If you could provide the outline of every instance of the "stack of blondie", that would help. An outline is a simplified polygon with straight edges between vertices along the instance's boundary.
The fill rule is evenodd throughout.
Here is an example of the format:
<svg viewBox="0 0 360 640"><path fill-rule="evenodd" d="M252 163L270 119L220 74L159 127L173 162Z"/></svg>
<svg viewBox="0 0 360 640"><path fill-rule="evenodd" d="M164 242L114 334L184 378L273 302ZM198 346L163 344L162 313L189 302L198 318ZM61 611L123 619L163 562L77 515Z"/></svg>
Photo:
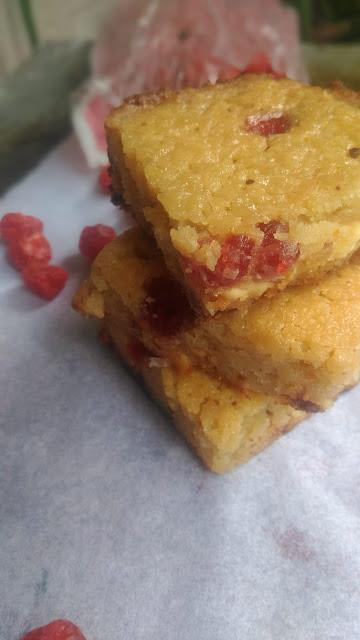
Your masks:
<svg viewBox="0 0 360 640"><path fill-rule="evenodd" d="M268 75L246 74L232 81L176 93L168 92L132 97L111 114L106 124L114 193L125 201L139 225L108 244L95 260L88 280L81 286L74 299L75 309L102 320L104 330L128 364L141 374L154 395L169 409L177 426L207 466L217 472L224 472L249 459L312 412L328 408L340 392L356 383L360 375L360 250L360 133L360 115L357 96L337 88L327 90Z"/></svg>

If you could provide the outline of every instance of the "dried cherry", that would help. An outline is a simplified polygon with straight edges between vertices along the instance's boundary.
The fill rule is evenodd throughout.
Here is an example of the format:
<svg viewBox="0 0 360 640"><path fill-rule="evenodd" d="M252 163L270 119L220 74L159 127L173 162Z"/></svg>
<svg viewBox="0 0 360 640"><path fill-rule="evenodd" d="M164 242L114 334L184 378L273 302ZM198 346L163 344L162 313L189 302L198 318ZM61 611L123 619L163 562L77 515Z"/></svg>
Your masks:
<svg viewBox="0 0 360 640"><path fill-rule="evenodd" d="M79 241L79 247L80 253L90 261L92 262L103 248L116 237L116 233L112 227L102 224L98 224L93 226L87 226L82 230Z"/></svg>
<svg viewBox="0 0 360 640"><path fill-rule="evenodd" d="M274 220L267 223L260 223L258 226L264 234L261 244L257 246L254 240L245 235L229 235L223 243L220 256L213 272L204 265L193 259L183 259L185 273L197 284L206 287L230 287L247 276L254 278L273 278L286 272L295 262L299 255L299 245L286 240L281 240L275 237L277 232L288 233L288 225Z"/></svg>
<svg viewBox="0 0 360 640"><path fill-rule="evenodd" d="M290 129L292 124L290 117L286 114L283 113L279 114L274 114L256 115L248 117L246 121L246 131L266 137L273 135L285 133Z"/></svg>
<svg viewBox="0 0 360 640"><path fill-rule="evenodd" d="M104 193L109 195L111 193L112 181L110 173L110 165L107 165L102 167L99 173L98 182L100 188Z"/></svg>
<svg viewBox="0 0 360 640"><path fill-rule="evenodd" d="M18 212L9 212L2 217L0 221L0 236L4 241L8 242L16 238L37 233L41 233L43 229L43 224L41 220L35 217Z"/></svg>
<svg viewBox="0 0 360 640"><path fill-rule="evenodd" d="M264 236L261 244L256 253L253 268L254 274L259 277L270 278L281 275L287 271L295 262L299 255L299 246L292 242L275 238L275 234L279 232L288 232L288 225L273 220L268 223L261 223L257 226L263 231Z"/></svg>
<svg viewBox="0 0 360 640"><path fill-rule="evenodd" d="M23 281L27 288L40 297L46 300L52 300L62 291L68 279L68 274L63 268L54 265L44 264L35 260L28 263L26 267L22 270Z"/></svg>
<svg viewBox="0 0 360 640"><path fill-rule="evenodd" d="M56 620L46 625L35 629L34 629L23 636L21 640L86 640L85 637L77 626L71 622L66 620Z"/></svg>
<svg viewBox="0 0 360 640"><path fill-rule="evenodd" d="M251 260L255 247L255 243L252 239L245 235L229 235L225 240L222 245L221 253L216 264L214 272L204 265L193 259L186 259L185 264L185 271L197 282L207 287L212 287L216 286L223 287L230 286L247 275Z"/></svg>
<svg viewBox="0 0 360 640"><path fill-rule="evenodd" d="M51 260L52 252L50 244L46 238L40 233L34 233L30 235L13 236L10 241L7 255L10 263L17 269L21 271L31 261L36 261L47 264Z"/></svg>

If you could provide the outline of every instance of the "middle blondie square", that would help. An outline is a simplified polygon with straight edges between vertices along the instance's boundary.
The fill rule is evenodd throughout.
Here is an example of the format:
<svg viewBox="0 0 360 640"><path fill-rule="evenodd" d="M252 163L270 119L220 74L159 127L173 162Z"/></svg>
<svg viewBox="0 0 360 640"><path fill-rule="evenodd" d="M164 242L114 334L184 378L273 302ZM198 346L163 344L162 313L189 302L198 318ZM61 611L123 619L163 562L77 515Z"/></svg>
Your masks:
<svg viewBox="0 0 360 640"><path fill-rule="evenodd" d="M328 275L319 283L286 289L270 299L261 299L253 303L248 309L224 312L212 318L196 317L180 283L171 276L154 241L137 227L118 237L101 252L93 264L89 280L82 286L89 315L103 318L109 308L116 318L116 304L126 308L129 318L140 332L139 338L153 354L165 358L176 368L185 370L191 360L204 371L220 377L235 387L242 388L246 385L255 390L277 396L296 407L310 412L327 407L341 391L357 383L360 373L360 254L356 254L348 264Z"/></svg>

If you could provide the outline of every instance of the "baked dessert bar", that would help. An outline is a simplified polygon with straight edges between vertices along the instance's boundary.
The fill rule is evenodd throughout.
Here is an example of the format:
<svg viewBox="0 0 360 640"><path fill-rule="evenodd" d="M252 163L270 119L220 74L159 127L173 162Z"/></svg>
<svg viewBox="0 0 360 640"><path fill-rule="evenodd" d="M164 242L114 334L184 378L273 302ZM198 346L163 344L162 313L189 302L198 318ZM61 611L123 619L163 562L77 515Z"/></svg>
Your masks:
<svg viewBox="0 0 360 640"><path fill-rule="evenodd" d="M186 367L178 368L163 358L156 357L144 346L139 337L141 332L137 327L127 307L118 299L114 305L105 295L105 304L106 308L103 319L103 328L107 339L111 340L121 355L134 371L141 374L148 388L156 399L170 412L176 426L204 463L211 470L218 473L229 471L238 465L246 462L307 416L304 412L297 410L273 397L243 389L235 389L230 386L190 365L188 358ZM98 309L91 288L84 285L77 294L74 303L76 309L88 315L98 315Z"/></svg>
<svg viewBox="0 0 360 640"><path fill-rule="evenodd" d="M132 322L136 324L138 337L154 355L164 357L178 369L182 367L186 370L189 360L211 375L217 375L239 389L245 384L260 392L277 395L294 406L309 411L326 408L342 390L355 384L360 376L360 252L335 272L328 274L320 283L288 288L272 298L262 298L243 310L229 311L207 318L196 316L180 284L169 274L160 252L151 238L137 227L127 232L105 247L93 264L90 276L77 295L75 305L88 314L100 318L117 315L117 307L125 307Z"/></svg>
<svg viewBox="0 0 360 640"><path fill-rule="evenodd" d="M153 234L173 275L182 281L195 305L210 314L240 306L265 294L273 294L291 284L299 284L316 279L347 261L360 244L360 115L358 107L339 92L301 84L289 79L275 79L271 76L246 74L232 81L174 93L168 92L136 96L127 100L107 118L106 128L114 191L122 194L137 220Z"/></svg>

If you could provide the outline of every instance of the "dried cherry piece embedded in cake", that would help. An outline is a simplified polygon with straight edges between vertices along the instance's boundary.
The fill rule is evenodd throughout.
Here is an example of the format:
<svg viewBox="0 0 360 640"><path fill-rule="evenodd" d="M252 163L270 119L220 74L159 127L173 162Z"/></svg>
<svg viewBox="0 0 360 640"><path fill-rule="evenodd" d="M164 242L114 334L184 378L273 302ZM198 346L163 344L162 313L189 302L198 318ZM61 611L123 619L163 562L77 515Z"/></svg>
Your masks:
<svg viewBox="0 0 360 640"><path fill-rule="evenodd" d="M46 625L35 629L34 629L22 637L21 640L86 640L80 629L76 625L69 621L65 620L56 620Z"/></svg>
<svg viewBox="0 0 360 640"><path fill-rule="evenodd" d="M282 113L271 113L267 114L257 114L248 117L245 125L248 132L266 137L286 133L291 128L292 124L291 119L288 114Z"/></svg>
<svg viewBox="0 0 360 640"><path fill-rule="evenodd" d="M35 217L18 212L9 212L2 217L0 221L0 236L3 240L8 242L16 238L37 233L41 233L43 229L43 224L41 220Z"/></svg>
<svg viewBox="0 0 360 640"><path fill-rule="evenodd" d="M255 276L265 278L272 278L284 274L297 261L299 254L299 246L295 243L284 240L276 239L275 233L288 233L288 225L282 223L278 221L272 221L268 223L261 223L257 226L263 231L264 236L261 244L258 248L254 257L253 266L253 272Z"/></svg>
<svg viewBox="0 0 360 640"><path fill-rule="evenodd" d="M18 237L12 237L9 244L7 256L9 261L16 269L21 270L25 268L28 263L35 260L42 263L47 263L51 260L52 252L50 244L46 238L40 233L34 233L30 235L25 234Z"/></svg>
<svg viewBox="0 0 360 640"><path fill-rule="evenodd" d="M102 167L99 173L98 179L98 183L100 188L105 194L110 195L112 186L112 182L110 172L110 165L107 165Z"/></svg>
<svg viewBox="0 0 360 640"><path fill-rule="evenodd" d="M140 320L144 322L154 331L163 336L169 337L176 334L180 330L192 322L194 318L194 313L189 303L185 293L181 285L174 279L162 276L151 279L145 286L145 298L143 302L140 316Z"/></svg>
<svg viewBox="0 0 360 640"><path fill-rule="evenodd" d="M79 241L79 250L82 255L92 262L103 248L116 237L116 232L112 227L102 224L98 224L93 226L87 226L82 230Z"/></svg>
<svg viewBox="0 0 360 640"><path fill-rule="evenodd" d="M247 275L255 246L255 241L245 235L229 235L222 244L221 252L213 272L211 270L197 261L192 259L185 259L185 272L196 282L206 287L223 287L230 286L240 280Z"/></svg>
<svg viewBox="0 0 360 640"><path fill-rule="evenodd" d="M275 233L288 233L288 226L276 221L272 221L268 223L262 223L258 225L264 235L260 246L256 247L255 241L245 235L231 235L223 242L220 256L213 271L193 259L183 259L185 272L196 284L208 287L228 287L234 285L246 276L261 278L272 278L283 274L292 266L299 256L299 247L294 243L276 238Z"/></svg>
<svg viewBox="0 0 360 640"><path fill-rule="evenodd" d="M27 288L40 297L46 300L52 300L62 291L68 279L68 274L62 267L40 263L37 261L30 262L23 270L22 273L23 281Z"/></svg>

